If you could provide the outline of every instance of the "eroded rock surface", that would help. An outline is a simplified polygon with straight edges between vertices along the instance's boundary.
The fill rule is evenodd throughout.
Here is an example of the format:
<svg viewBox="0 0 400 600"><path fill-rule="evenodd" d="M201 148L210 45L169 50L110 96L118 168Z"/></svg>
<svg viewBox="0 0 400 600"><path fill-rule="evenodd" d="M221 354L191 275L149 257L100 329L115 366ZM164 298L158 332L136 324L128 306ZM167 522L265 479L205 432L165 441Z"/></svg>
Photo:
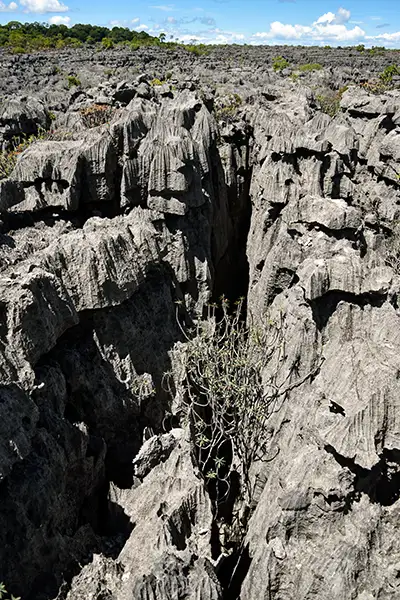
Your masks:
<svg viewBox="0 0 400 600"><path fill-rule="evenodd" d="M270 139L258 141L264 164L255 171L252 184L253 212L248 248L251 276L248 309L258 316L269 306L271 311L283 310L287 316L288 364L300 355L302 367L320 361L318 374L291 395L271 421L276 432L271 445L279 444L280 454L262 471L264 485L246 537L252 562L242 588L241 598L251 600L268 597L301 599L392 598L399 593L397 570L400 548L393 532L399 509L399 424L398 420L399 320L397 301L399 274L395 263L389 261L390 247L397 244L399 188L394 175L399 169L395 150L397 125L395 119L400 99L396 93L381 97L361 96L351 89L343 96L341 115L332 120L286 113L281 118L278 104L270 117L267 111L264 126ZM290 133L282 140L277 124L280 118L293 129L293 142L289 143Z"/></svg>
<svg viewBox="0 0 400 600"><path fill-rule="evenodd" d="M0 187L0 430L0 580L27 600L105 600L221 600L225 598L292 600L390 599L399 594L400 425L399 421L400 319L399 307L400 93L394 90L375 95L355 85L341 92L341 104L334 118L323 112L309 84L331 76L328 68L298 82L264 69L261 58L245 84L246 63L230 82L222 81L223 50L215 56L184 60L169 84L153 85L147 73L127 74L124 80L99 81L101 60L67 99L61 83L34 96L9 98L0 117L3 148L7 149L15 132L28 135L49 127L50 111L55 111L55 133L28 146ZM285 352L280 352L282 374L298 373L299 380L269 420L267 455L252 471L256 491L250 506L236 505L243 529L229 540L229 516L224 523L196 465L187 424L179 420L163 374L175 367L176 351L184 349L185 331L222 292L234 299L246 294L248 315L253 321L281 318ZM384 61L359 66L358 75L344 68L337 52L338 85L376 76ZM221 89L214 90L208 62L214 65ZM113 51L107 58L119 68L121 55ZM92 107L99 123L88 122L86 109ZM76 52L83 68L93 63ZM161 56L149 49L147 57L157 62ZM140 65L142 50L131 60Z"/></svg>

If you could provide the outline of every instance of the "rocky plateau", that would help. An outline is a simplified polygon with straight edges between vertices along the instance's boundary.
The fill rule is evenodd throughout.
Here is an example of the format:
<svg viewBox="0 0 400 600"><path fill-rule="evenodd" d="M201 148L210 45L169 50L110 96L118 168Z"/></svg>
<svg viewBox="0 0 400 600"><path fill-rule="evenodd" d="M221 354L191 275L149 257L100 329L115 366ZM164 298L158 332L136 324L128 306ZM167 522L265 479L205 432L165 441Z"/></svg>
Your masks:
<svg viewBox="0 0 400 600"><path fill-rule="evenodd" d="M400 89L376 86L381 70L398 60L395 51L368 57L352 48L218 47L203 56L160 47L96 52L84 48L32 55L0 55L0 143L4 157L17 151L17 159L0 185L0 582L24 600L388 600L400 598ZM165 384L165 372L178 374L186 327L203 319L208 305L223 295L234 301L243 295L248 321L261 322L265 315L283 322L278 368L287 380L296 372L299 384L292 386L267 423L264 458L252 470L254 493L247 505L238 491L230 510L220 511L196 464L189 428L181 416L178 399ZM283 55L291 66L275 73L271 60ZM296 71L296 65L320 63L320 70Z"/></svg>

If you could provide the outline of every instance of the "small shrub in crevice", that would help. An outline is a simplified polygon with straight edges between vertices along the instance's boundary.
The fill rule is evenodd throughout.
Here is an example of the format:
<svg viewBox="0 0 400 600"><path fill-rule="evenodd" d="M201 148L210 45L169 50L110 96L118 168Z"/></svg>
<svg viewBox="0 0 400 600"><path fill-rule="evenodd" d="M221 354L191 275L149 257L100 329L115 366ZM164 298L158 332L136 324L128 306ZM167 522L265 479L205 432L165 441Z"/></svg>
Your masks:
<svg viewBox="0 0 400 600"><path fill-rule="evenodd" d="M299 65L298 70L303 73L307 73L322 70L323 66L321 64L317 63L311 63L307 64Z"/></svg>
<svg viewBox="0 0 400 600"><path fill-rule="evenodd" d="M15 150L9 151L0 151L0 180L4 179L9 177L15 167L17 161L18 155Z"/></svg>
<svg viewBox="0 0 400 600"><path fill-rule="evenodd" d="M380 79L382 83L386 86L390 86L393 82L393 77L400 75L400 70L398 66L393 64L394 65L387 66L384 70L380 75Z"/></svg>
<svg viewBox="0 0 400 600"><path fill-rule="evenodd" d="M83 119L85 126L89 128L93 128L108 123L111 119L115 112L115 108L108 105L97 104L93 104L93 105L80 109L80 113Z"/></svg>
<svg viewBox="0 0 400 600"><path fill-rule="evenodd" d="M73 87L77 87L81 85L81 81L77 77L73 75L68 75L67 78L68 88L70 89Z"/></svg>
<svg viewBox="0 0 400 600"><path fill-rule="evenodd" d="M216 99L215 104L215 111L217 120L226 119L230 120L234 118L237 114L239 110L243 103L243 99L238 93L233 93L226 96L220 97Z"/></svg>
<svg viewBox="0 0 400 600"><path fill-rule="evenodd" d="M161 86L165 84L167 82L159 79L160 78L155 77L150 83L153 87L157 86Z"/></svg>
<svg viewBox="0 0 400 600"><path fill-rule="evenodd" d="M340 104L342 97L344 93L349 87L345 86L337 91L329 90L323 93L317 94L316 99L319 105L321 111L333 117L339 112L340 108Z"/></svg>
<svg viewBox="0 0 400 600"><path fill-rule="evenodd" d="M42 129L39 129L38 135L32 135L24 138L22 137L15 138L12 140L13 144L12 150L0 151L0 180L9 177L16 165L19 156L33 143L39 141L43 141L51 139L53 134Z"/></svg>
<svg viewBox="0 0 400 600"><path fill-rule="evenodd" d="M290 66L290 63L284 57L280 56L274 58L272 63L273 69L276 72L280 72L282 71L286 68Z"/></svg>
<svg viewBox="0 0 400 600"><path fill-rule="evenodd" d="M312 374L300 377L297 361L289 367L286 362L285 319L282 313L274 320L266 318L261 325L247 325L243 320L243 300L239 301L231 315L228 301L222 298L221 315L217 320L216 306L210 307L208 319L199 323L187 339L181 385L184 391L183 410L190 432L198 467L216 504L223 504L231 492L232 477L240 482L240 494L246 505L251 506L256 483L252 481L251 469L256 462L272 460L276 454L270 449L269 420L272 415L281 409L290 391L302 385Z"/></svg>

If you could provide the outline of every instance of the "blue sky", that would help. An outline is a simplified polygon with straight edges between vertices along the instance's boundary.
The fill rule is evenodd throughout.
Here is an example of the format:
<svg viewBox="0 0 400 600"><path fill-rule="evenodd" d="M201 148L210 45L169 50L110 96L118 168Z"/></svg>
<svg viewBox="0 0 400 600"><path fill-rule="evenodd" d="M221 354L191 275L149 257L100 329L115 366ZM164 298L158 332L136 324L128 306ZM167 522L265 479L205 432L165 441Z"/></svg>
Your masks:
<svg viewBox="0 0 400 600"><path fill-rule="evenodd" d="M330 0L170 0L137 0L95 0L2 0L0 4L0 17L2 24L11 20L28 21L41 21L71 25L81 22L112 26L119 25L146 31L153 35L165 32L168 39L177 39L186 42L267 44L336 45L354 45L363 42L366 46L379 45L400 48L400 0L343 0L343 4Z"/></svg>

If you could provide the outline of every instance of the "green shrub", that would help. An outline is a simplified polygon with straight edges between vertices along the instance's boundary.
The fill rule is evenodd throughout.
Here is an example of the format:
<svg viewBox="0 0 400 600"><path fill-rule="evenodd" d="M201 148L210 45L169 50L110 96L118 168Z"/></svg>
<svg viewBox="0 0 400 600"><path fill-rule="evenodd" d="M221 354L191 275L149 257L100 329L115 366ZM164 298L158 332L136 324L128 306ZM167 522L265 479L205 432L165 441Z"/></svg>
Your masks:
<svg viewBox="0 0 400 600"><path fill-rule="evenodd" d="M388 86L392 84L394 75L395 76L400 75L400 70L398 66L393 64L394 65L387 66L384 70L380 75L380 80L381 80L383 84Z"/></svg>
<svg viewBox="0 0 400 600"><path fill-rule="evenodd" d="M355 45L355 50L361 53L365 51L365 46L364 44L360 44L356 46Z"/></svg>
<svg viewBox="0 0 400 600"><path fill-rule="evenodd" d="M233 119L236 115L239 109L243 105L243 100L240 95L236 93L231 94L218 98L215 103L215 110L216 116L218 120L223 119Z"/></svg>
<svg viewBox="0 0 400 600"><path fill-rule="evenodd" d="M349 87L345 86L336 92L330 90L322 94L317 94L316 99L319 105L321 111L333 117L339 112L340 108L340 104L343 94Z"/></svg>
<svg viewBox="0 0 400 600"><path fill-rule="evenodd" d="M385 47L374 46L366 51L371 55L373 56L380 55L384 55L386 50Z"/></svg>
<svg viewBox="0 0 400 600"><path fill-rule="evenodd" d="M197 56L209 55L209 50L206 45L202 44L197 45L191 44L193 45L183 45L184 49L191 53L196 55Z"/></svg>
<svg viewBox="0 0 400 600"><path fill-rule="evenodd" d="M0 152L0 180L7 178L10 176L15 167L19 157L31 144L37 141L43 141L51 138L52 134L44 130L40 129L37 135L33 135L23 138L13 138L13 149Z"/></svg>
<svg viewBox="0 0 400 600"><path fill-rule="evenodd" d="M81 85L81 81L77 77L73 75L69 75L67 78L68 86L69 89L76 86L76 87Z"/></svg>
<svg viewBox="0 0 400 600"><path fill-rule="evenodd" d="M272 63L273 69L276 72L280 72L284 70L285 68L289 67L290 63L283 57L279 56L274 58Z"/></svg>
<svg viewBox="0 0 400 600"><path fill-rule="evenodd" d="M154 78L150 83L150 85L155 86L161 86L165 84L166 82L158 78Z"/></svg>
<svg viewBox="0 0 400 600"><path fill-rule="evenodd" d="M104 37L106 38L103 38L101 44L104 49L110 49L114 48L114 43L112 39L108 37Z"/></svg>
<svg viewBox="0 0 400 600"><path fill-rule="evenodd" d="M323 69L323 67L321 64L317 63L312 63L308 64L304 64L299 66L298 69L301 72L307 73L308 72L318 71Z"/></svg>

